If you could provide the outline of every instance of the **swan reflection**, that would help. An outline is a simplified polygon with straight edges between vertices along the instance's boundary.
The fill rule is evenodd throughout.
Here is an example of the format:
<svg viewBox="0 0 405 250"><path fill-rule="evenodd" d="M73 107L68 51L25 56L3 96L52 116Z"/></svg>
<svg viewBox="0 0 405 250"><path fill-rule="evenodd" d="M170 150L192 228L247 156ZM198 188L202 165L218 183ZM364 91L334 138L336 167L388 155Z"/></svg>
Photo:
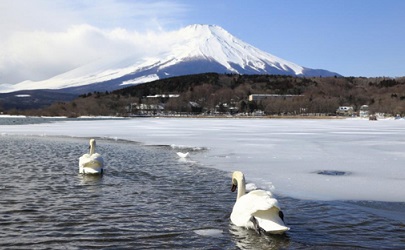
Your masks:
<svg viewBox="0 0 405 250"><path fill-rule="evenodd" d="M244 228L235 226L230 221L229 231L232 236L233 241L235 241L235 245L240 249L284 249L289 248L290 244L290 240L287 234L277 235L273 235L265 234L259 235L253 230L248 230Z"/></svg>

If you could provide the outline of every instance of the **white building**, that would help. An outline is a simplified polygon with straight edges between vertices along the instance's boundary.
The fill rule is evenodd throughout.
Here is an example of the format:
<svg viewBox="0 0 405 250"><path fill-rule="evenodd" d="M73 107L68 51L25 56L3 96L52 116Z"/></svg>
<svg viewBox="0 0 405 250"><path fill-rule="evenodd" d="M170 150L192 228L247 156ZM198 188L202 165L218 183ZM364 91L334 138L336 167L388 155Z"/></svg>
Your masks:
<svg viewBox="0 0 405 250"><path fill-rule="evenodd" d="M367 105L363 105L360 107L359 116L362 117L369 117L369 106Z"/></svg>
<svg viewBox="0 0 405 250"><path fill-rule="evenodd" d="M349 116L353 115L354 111L354 110L352 106L341 106L336 110L336 114L339 115Z"/></svg>

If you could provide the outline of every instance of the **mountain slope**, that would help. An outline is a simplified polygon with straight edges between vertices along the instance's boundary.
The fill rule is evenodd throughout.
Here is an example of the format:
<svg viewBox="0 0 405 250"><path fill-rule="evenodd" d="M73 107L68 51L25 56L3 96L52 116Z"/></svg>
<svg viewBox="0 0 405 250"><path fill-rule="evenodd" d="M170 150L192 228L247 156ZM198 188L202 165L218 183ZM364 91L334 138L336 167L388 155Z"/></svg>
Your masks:
<svg viewBox="0 0 405 250"><path fill-rule="evenodd" d="M273 74L303 76L334 76L339 74L323 70L306 68L264 52L252 46L233 36L225 30L218 26L208 25L191 25L171 34L176 39L168 39L167 48L150 57L138 58L131 54L111 60L101 60L91 63L44 81L35 82L27 81L11 86L7 89L0 90L0 92L7 92L26 89L61 89L73 93L82 93L92 91L110 91L124 87L129 84L137 84L174 76L211 72L245 74Z"/></svg>

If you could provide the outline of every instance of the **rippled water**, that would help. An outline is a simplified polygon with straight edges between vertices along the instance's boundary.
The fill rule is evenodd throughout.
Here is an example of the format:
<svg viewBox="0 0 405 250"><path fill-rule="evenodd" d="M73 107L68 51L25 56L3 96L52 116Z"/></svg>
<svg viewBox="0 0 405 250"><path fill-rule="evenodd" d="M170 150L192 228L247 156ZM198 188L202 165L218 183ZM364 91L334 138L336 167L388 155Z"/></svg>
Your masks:
<svg viewBox="0 0 405 250"><path fill-rule="evenodd" d="M254 231L235 228L228 220L236 195L230 192L230 173L204 167L191 160L181 161L176 154L177 149L166 146L146 146L132 142L98 139L98 152L102 154L106 163L106 170L103 177L78 175L78 157L88 150L88 138L17 137L19 136L0 136L0 249L7 249L158 249L256 249L357 248L400 249L405 247L405 203L359 202L327 202L298 200L279 196L280 203L284 209L286 222L292 229L284 236L258 236ZM205 154L203 149L192 154Z"/></svg>

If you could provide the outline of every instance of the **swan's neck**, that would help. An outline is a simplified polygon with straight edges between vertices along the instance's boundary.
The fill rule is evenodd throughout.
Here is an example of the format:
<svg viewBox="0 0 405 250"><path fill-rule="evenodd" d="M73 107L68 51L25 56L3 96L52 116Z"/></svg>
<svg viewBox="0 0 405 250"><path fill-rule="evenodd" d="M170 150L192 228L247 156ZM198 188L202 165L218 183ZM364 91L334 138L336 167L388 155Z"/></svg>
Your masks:
<svg viewBox="0 0 405 250"><path fill-rule="evenodd" d="M95 153L95 148L94 144L91 144L90 146L90 150L89 154L92 155Z"/></svg>
<svg viewBox="0 0 405 250"><path fill-rule="evenodd" d="M246 187L245 180L246 179L242 178L238 180L237 189L237 199L235 200L238 200L241 196L245 195L246 192L245 185Z"/></svg>

